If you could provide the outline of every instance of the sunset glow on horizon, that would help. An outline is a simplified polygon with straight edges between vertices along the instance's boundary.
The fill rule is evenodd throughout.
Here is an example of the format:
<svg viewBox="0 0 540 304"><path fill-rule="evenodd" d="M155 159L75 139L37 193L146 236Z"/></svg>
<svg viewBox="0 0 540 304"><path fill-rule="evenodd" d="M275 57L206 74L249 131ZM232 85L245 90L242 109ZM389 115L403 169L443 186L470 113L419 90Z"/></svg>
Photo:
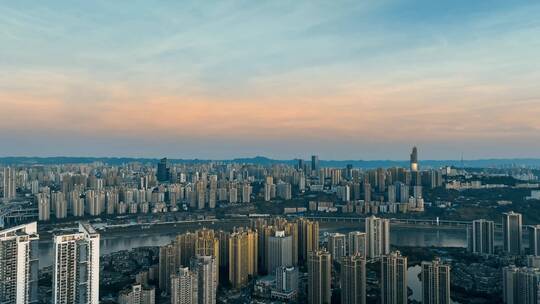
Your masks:
<svg viewBox="0 0 540 304"><path fill-rule="evenodd" d="M239 1L220 3L189 1L164 5L124 2L73 3L60 1L29 6L17 2L0 4L0 124L1 156L122 156L220 159L260 155L283 159L302 157L316 153L324 159L405 159L412 145L419 145L424 159L458 159L463 152L467 158L512 157L540 157L540 18L540 3L525 1L454 1L446 3L415 1L266 2Z"/></svg>

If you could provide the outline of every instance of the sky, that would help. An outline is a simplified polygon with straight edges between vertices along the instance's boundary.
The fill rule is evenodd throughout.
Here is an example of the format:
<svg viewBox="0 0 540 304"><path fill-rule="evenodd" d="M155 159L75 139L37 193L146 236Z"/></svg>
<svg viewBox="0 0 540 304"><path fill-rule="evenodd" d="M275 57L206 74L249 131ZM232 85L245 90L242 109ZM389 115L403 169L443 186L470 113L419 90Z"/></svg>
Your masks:
<svg viewBox="0 0 540 304"><path fill-rule="evenodd" d="M426 159L460 159L462 152L465 159L540 157L540 1L435 1L431 0L409 1L301 1L23 1L0 1L0 156L110 156L224 159L262 155L283 160L317 154L323 159L407 159L413 145L419 146L419 157Z"/></svg>

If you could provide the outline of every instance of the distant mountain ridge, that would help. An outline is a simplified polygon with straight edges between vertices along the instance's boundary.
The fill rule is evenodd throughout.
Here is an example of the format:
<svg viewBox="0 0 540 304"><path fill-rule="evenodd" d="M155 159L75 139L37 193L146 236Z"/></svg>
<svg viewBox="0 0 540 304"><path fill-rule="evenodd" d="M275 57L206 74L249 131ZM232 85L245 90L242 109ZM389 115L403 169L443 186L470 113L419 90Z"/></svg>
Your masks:
<svg viewBox="0 0 540 304"><path fill-rule="evenodd" d="M113 165L119 165L131 162L150 163L157 163L160 159L156 158L105 157L68 157L59 156L55 157L0 157L0 164L5 165L30 165L34 164L38 165L65 164L85 164L95 162L101 162ZM502 158L500 159L487 159L463 160L463 164L461 160L419 160L421 167L430 167L435 168L444 166L469 167L483 168L488 167L504 167L515 166L540 167L540 158ZM410 161L404 160L320 160L320 165L324 167L344 167L349 164L357 168L369 168L408 167ZM277 160L262 156L247 158L238 158L227 160L182 159L168 159L172 163L185 163L190 164L210 162L239 163L264 165L281 164L287 164L292 165L297 164L298 160Z"/></svg>

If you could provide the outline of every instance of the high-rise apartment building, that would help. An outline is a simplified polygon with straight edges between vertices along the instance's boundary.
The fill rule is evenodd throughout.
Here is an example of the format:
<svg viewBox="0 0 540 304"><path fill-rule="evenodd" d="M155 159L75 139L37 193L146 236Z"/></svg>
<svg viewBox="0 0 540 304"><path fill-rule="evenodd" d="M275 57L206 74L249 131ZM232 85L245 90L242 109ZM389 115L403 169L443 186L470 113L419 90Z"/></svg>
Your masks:
<svg viewBox="0 0 540 304"><path fill-rule="evenodd" d="M118 304L155 304L155 288L153 287L145 286L139 283L132 285L130 289L124 290L120 292L118 299Z"/></svg>
<svg viewBox="0 0 540 304"><path fill-rule="evenodd" d="M0 231L0 303L5 304L29 304L38 302L38 243L39 237L37 233L37 222L31 223L14 227Z"/></svg>
<svg viewBox="0 0 540 304"><path fill-rule="evenodd" d="M298 225L299 245L299 259L305 263L307 259L310 252L317 251L319 248L319 223L315 221L312 221L302 218L297 221Z"/></svg>
<svg viewBox="0 0 540 304"><path fill-rule="evenodd" d="M239 230L231 234L229 238L229 281L233 288L237 289L246 286L250 278L251 277L255 276L258 270L257 263L258 265L258 244L257 246L258 239L256 231L248 230Z"/></svg>
<svg viewBox="0 0 540 304"><path fill-rule="evenodd" d="M171 281L171 304L198 304L198 289L197 274L191 271L186 267L180 267L176 273L172 275L170 279Z"/></svg>
<svg viewBox="0 0 540 304"><path fill-rule="evenodd" d="M294 267L287 267L283 266L277 268L275 272L276 280L276 289L278 293L285 294L289 298L294 298L298 292L298 269Z"/></svg>
<svg viewBox="0 0 540 304"><path fill-rule="evenodd" d="M197 279L197 304L216 304L216 297L218 282L218 264L216 263L216 259L212 256L197 256L192 258L190 270L196 275Z"/></svg>
<svg viewBox="0 0 540 304"><path fill-rule="evenodd" d="M421 266L422 296L422 304L451 304L450 295L450 266L442 263L440 259L436 259L431 262L422 262Z"/></svg>
<svg viewBox="0 0 540 304"><path fill-rule="evenodd" d="M308 256L307 264L308 268L308 303L313 304L331 304L331 293L332 295L331 284L332 258L330 253L324 250L319 251L311 251Z"/></svg>
<svg viewBox="0 0 540 304"><path fill-rule="evenodd" d="M64 193L60 192L53 192L51 195L51 203L54 207L54 211L56 219L62 219L67 217L67 202Z"/></svg>
<svg viewBox="0 0 540 304"><path fill-rule="evenodd" d="M273 198L272 195L272 187L275 186L273 182L273 177L271 176L267 176L265 181L264 188L264 199L265 201L269 201Z"/></svg>
<svg viewBox="0 0 540 304"><path fill-rule="evenodd" d="M38 208L38 217L39 221L49 221L50 219L51 208L50 205L50 200L48 194L44 193L39 193L35 195L35 200L37 204Z"/></svg>
<svg viewBox="0 0 540 304"><path fill-rule="evenodd" d="M340 276L341 294L341 304L366 304L366 263L365 256L356 253L345 257L341 257L341 272Z"/></svg>
<svg viewBox="0 0 540 304"><path fill-rule="evenodd" d="M213 257L216 268L216 279L219 278L220 251L219 244L219 240L216 236L214 230L210 229L203 228L195 232L196 236L195 247L195 256L208 256Z"/></svg>
<svg viewBox="0 0 540 304"><path fill-rule="evenodd" d="M332 233L328 235L328 249L332 256L335 262L339 262L341 258L342 257L346 255L346 237L344 234L338 233Z"/></svg>
<svg viewBox="0 0 540 304"><path fill-rule="evenodd" d="M207 230L207 233L203 232L199 233L187 232L179 235L174 239L173 245L175 248L174 254L175 258L175 268L174 270L180 267L187 267L191 264L191 259L196 256L197 252L197 246L199 246L199 252L205 255L214 255L212 253L215 249L215 242L211 240L211 234L214 233ZM199 236L201 237L199 240Z"/></svg>
<svg viewBox="0 0 540 304"><path fill-rule="evenodd" d="M259 256L259 273L264 274L270 273L268 268L270 251L269 247L270 237L275 237L277 232L279 234L283 233L285 237L290 237L291 243L290 253L292 261L292 265L296 266L298 263L298 254L299 236L297 223L288 221L280 218L274 218L269 222L265 220L254 221L252 225L253 228L257 229L259 238L258 242L259 250L258 248ZM288 240L283 242L288 244Z"/></svg>
<svg viewBox="0 0 540 304"><path fill-rule="evenodd" d="M503 219L502 223L503 231L503 247L505 252L514 255L520 255L522 252L522 215L511 211L507 213L503 213Z"/></svg>
<svg viewBox="0 0 540 304"><path fill-rule="evenodd" d="M389 253L390 251L390 224L388 219L378 218L374 216L371 216L365 219L365 227L367 238L367 258L376 258Z"/></svg>
<svg viewBox="0 0 540 304"><path fill-rule="evenodd" d="M268 257L267 262L268 260L267 270L270 274L274 273L277 268L283 266L293 266L292 251L292 236L287 236L284 231L276 231L274 235L268 238L268 251L267 255Z"/></svg>
<svg viewBox="0 0 540 304"><path fill-rule="evenodd" d="M176 260L176 248L174 244L166 244L168 245L161 246L159 250L159 270L158 283L159 289L163 292L169 292L171 289L171 282L170 277L176 272L178 268Z"/></svg>
<svg viewBox="0 0 540 304"><path fill-rule="evenodd" d="M357 231L353 231L348 233L347 248L347 254L350 255L359 254L364 257L366 257L367 253L367 234L364 232Z"/></svg>
<svg viewBox="0 0 540 304"><path fill-rule="evenodd" d="M513 266L508 266L503 268L503 301L507 304L537 304L539 300L540 269L536 268L530 268L526 267L520 268Z"/></svg>
<svg viewBox="0 0 540 304"><path fill-rule="evenodd" d="M381 264L381 304L407 304L407 258L401 255L400 251L396 251L382 257Z"/></svg>
<svg viewBox="0 0 540 304"><path fill-rule="evenodd" d="M535 256L540 256L540 225L536 225L532 226L527 226L528 233L529 247L529 254Z"/></svg>
<svg viewBox="0 0 540 304"><path fill-rule="evenodd" d="M481 254L494 254L494 227L495 225L493 221L489 221L482 219L472 221L472 226L468 228L467 234L468 246L469 251L474 253Z"/></svg>
<svg viewBox="0 0 540 304"><path fill-rule="evenodd" d="M54 236L55 258L53 268L53 304L99 304L99 270L100 236L89 223L79 223L79 233L60 235Z"/></svg>
<svg viewBox="0 0 540 304"><path fill-rule="evenodd" d="M16 197L16 170L10 167L7 167L3 169L3 199L8 200Z"/></svg>

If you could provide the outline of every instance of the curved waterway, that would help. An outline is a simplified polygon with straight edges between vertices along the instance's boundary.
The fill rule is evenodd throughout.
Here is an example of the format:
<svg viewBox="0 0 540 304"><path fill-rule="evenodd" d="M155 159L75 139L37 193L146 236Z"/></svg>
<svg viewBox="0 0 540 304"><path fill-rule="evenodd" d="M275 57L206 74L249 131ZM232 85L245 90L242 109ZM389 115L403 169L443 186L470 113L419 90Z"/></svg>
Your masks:
<svg viewBox="0 0 540 304"><path fill-rule="evenodd" d="M397 246L436 247L466 247L466 231L463 229L449 228L435 228L431 229L408 227L398 227L392 226L391 231L391 244ZM162 231L154 231L147 233L126 233L126 235L115 233L101 235L101 255L109 254L114 252L147 246L159 246L167 244L174 239L177 233L165 229ZM52 265L53 257L53 244L51 238L39 240L39 244L40 268ZM328 232L340 232L345 233L355 230L364 230L360 227L326 227L322 225L320 231L321 233Z"/></svg>

